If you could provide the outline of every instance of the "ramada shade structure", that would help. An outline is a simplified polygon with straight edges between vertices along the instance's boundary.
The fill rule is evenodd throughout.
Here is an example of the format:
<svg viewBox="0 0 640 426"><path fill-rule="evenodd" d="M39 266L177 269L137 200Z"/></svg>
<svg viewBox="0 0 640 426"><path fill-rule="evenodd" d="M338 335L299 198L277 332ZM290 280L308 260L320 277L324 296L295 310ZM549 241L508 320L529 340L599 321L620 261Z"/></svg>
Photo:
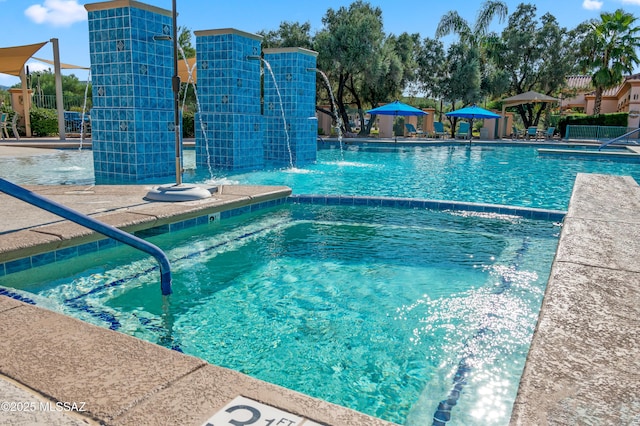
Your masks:
<svg viewBox="0 0 640 426"><path fill-rule="evenodd" d="M511 97L503 99L502 116L505 117L506 108L514 106L533 103L537 103L558 102L559 99L540 93L533 91L528 91ZM504 123L505 128L502 130L504 131L503 135L507 135L507 120L505 120Z"/></svg>

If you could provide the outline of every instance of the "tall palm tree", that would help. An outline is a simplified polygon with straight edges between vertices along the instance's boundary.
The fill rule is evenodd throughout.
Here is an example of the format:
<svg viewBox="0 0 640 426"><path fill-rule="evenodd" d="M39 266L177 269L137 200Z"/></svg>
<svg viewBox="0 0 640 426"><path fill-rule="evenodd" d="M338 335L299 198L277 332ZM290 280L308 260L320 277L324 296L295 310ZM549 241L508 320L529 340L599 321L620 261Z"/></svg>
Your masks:
<svg viewBox="0 0 640 426"><path fill-rule="evenodd" d="M476 21L472 26L465 20L454 10L450 11L442 16L436 30L436 37L439 38L451 34L458 34L460 38L460 42L468 45L472 47L479 48L487 35L489 26L493 19L497 17L501 23L508 16L508 9L505 2L496 0L487 0L482 6L478 14Z"/></svg>
<svg viewBox="0 0 640 426"><path fill-rule="evenodd" d="M615 87L624 81L624 75L633 72L634 66L640 64L640 60L637 54L637 50L640 46L640 26L636 25L637 18L621 9L619 9L612 13L604 12L600 14L600 21L594 20L589 23L589 32L582 44L583 53L585 58L582 62L583 69L593 70L592 83L595 88L595 95L594 114L600 114L602 95L605 90Z"/></svg>
<svg viewBox="0 0 640 426"><path fill-rule="evenodd" d="M439 38L451 34L457 34L461 44L469 48L469 52L480 60L478 64L481 76L479 89L487 86L490 72L487 58L486 57L486 46L491 43L491 39L489 31L489 26L495 17L501 22L508 16L508 7L504 1L492 0L488 0L483 3L478 13L475 23L472 25L460 16L457 11L453 10L448 12L442 16L436 29L436 37Z"/></svg>

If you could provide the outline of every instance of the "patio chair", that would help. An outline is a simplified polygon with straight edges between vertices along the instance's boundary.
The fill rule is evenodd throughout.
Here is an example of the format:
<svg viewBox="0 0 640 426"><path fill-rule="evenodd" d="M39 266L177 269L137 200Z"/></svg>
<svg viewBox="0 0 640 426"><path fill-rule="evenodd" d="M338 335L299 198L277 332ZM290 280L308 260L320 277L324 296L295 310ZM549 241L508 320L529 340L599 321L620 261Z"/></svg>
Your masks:
<svg viewBox="0 0 640 426"><path fill-rule="evenodd" d="M530 140L533 136L537 142L538 138L538 134L537 127L533 126L529 127L527 130L526 136L527 134L527 139Z"/></svg>
<svg viewBox="0 0 640 426"><path fill-rule="evenodd" d="M441 122L435 122L433 123L434 127L434 133L436 138L439 137L444 138L446 135L444 128L444 124Z"/></svg>
<svg viewBox="0 0 640 426"><path fill-rule="evenodd" d="M524 139L524 132L516 127L517 126L512 126L512 138L513 140Z"/></svg>
<svg viewBox="0 0 640 426"><path fill-rule="evenodd" d="M1 126L0 131L3 140L9 138L8 131L7 127L8 113L1 113L0 120L0 124Z"/></svg>
<svg viewBox="0 0 640 426"><path fill-rule="evenodd" d="M458 131L456 135L456 137L464 139L468 138L469 136L470 127L468 122L461 122L459 126Z"/></svg>
<svg viewBox="0 0 640 426"><path fill-rule="evenodd" d="M409 136L415 136L424 135L424 132L421 130L417 130L413 124L409 123L405 123L405 126L407 130Z"/></svg>
<svg viewBox="0 0 640 426"><path fill-rule="evenodd" d="M555 127L548 127L544 134L546 140L552 140L554 135L555 129Z"/></svg>

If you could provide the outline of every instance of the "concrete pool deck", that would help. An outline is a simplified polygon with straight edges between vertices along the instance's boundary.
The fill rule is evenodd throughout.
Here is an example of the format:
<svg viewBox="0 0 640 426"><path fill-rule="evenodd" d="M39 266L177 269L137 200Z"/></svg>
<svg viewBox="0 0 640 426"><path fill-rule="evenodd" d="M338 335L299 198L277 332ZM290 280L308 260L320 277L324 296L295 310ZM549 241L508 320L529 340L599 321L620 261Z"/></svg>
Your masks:
<svg viewBox="0 0 640 426"><path fill-rule="evenodd" d="M511 425L554 424L619 424L640 425L640 397L636 389L640 380L640 340L638 322L640 315L640 267L636 261L640 246L640 187L629 177L580 174L577 179L561 235L539 319L511 418ZM12 398L7 402L36 401L35 411L0 412L0 422L27 424L105 424L122 425L169 424L200 425L235 402L241 396L265 405L283 418L305 418L287 426L340 425L385 425L389 423L221 368L189 356L0 295L0 395ZM143 201L148 186L34 187L39 193L131 231L190 217L203 212L230 208L288 195L289 188L225 186L214 193L216 200L172 204ZM64 243L68 238L91 239L91 233L30 206L0 193L0 213L4 219L0 224L0 256L10 258ZM64 410L75 402L77 411Z"/></svg>

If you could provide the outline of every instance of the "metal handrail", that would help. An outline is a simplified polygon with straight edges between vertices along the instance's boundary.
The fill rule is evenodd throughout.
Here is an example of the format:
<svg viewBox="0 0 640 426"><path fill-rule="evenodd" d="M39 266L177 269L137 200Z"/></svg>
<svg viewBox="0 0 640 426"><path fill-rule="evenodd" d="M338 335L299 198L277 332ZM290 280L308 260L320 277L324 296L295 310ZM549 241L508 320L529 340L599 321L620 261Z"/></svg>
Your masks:
<svg viewBox="0 0 640 426"><path fill-rule="evenodd" d="M634 133L639 132L640 128L638 128L626 133L622 135L605 142L598 147L598 151L605 147L611 144L627 137ZM638 143L634 141L635 144L639 144Z"/></svg>
<svg viewBox="0 0 640 426"><path fill-rule="evenodd" d="M159 264L161 275L161 287L162 295L167 295L171 294L171 274L169 261L165 253L158 247L140 238L112 226L100 222L93 218L30 191L12 183L4 179L0 178L0 191L40 208L45 210L109 237L142 251L155 257Z"/></svg>

